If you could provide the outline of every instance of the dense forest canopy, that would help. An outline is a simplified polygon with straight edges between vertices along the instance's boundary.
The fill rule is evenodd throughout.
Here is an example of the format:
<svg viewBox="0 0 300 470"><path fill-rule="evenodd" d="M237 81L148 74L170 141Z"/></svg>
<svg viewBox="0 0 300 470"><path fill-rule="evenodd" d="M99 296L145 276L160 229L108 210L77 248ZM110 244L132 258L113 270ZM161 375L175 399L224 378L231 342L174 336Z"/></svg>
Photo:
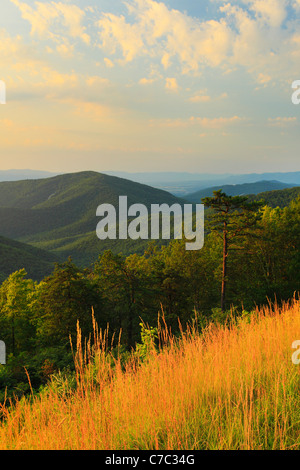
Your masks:
<svg viewBox="0 0 300 470"><path fill-rule="evenodd" d="M56 265L54 271L40 282L31 280L24 269L12 273L0 286L0 323L1 339L6 343L8 355L8 365L0 368L0 401L4 396L6 387L14 394L19 395L30 390L24 367L30 373L31 385L36 389L44 384L52 373L58 370L71 370L73 362L69 338L75 340L78 321L84 337L88 337L92 329L92 315L101 329L109 328L110 339L120 337L123 350L129 350L140 341L140 322L156 327L159 314L176 335L180 325L185 325L196 318L200 328L215 319L221 320L229 314L239 315L269 301L290 299L300 288L300 197L284 208L256 207L259 217L255 217L255 222L228 245L226 272L226 312L220 303L222 282L224 282L224 241L217 230L211 230L206 235L204 247L199 251L185 251L185 240L173 240L166 246L159 246L152 242L142 254L122 255L108 250L101 254L92 267L86 269L77 266L71 259ZM215 208L212 204L207 216L212 224Z"/></svg>

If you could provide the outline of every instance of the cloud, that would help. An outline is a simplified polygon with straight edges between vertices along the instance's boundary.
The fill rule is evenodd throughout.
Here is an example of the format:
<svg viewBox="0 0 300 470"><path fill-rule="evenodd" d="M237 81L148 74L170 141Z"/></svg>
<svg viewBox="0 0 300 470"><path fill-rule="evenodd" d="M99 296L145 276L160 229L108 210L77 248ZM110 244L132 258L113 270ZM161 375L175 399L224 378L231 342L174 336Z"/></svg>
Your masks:
<svg viewBox="0 0 300 470"><path fill-rule="evenodd" d="M222 128L226 126L233 125L241 122L244 121L244 118L237 116L234 116L230 117L209 118L191 117L190 119L191 123L199 125L204 128L209 129L217 129Z"/></svg>
<svg viewBox="0 0 300 470"><path fill-rule="evenodd" d="M29 46L24 45L22 38L20 35L13 37L4 29L0 29L0 49L1 65L2 71L4 66L13 64L12 59L13 57L15 61L17 57L18 62L21 62L25 63L29 60L34 58L34 53Z"/></svg>
<svg viewBox="0 0 300 470"><path fill-rule="evenodd" d="M207 67L220 69L223 74L243 67L259 85L267 86L277 80L288 80L289 74L297 71L300 58L300 23L287 17L291 7L299 11L300 0L231 0L211 0L212 3L219 3L219 13L216 19L206 19L196 18L173 8L169 8L165 3L153 0L134 0L125 4L129 13L123 14L103 13L97 23L99 30L99 47L117 57L120 63L124 65L140 58L145 62L159 61L165 71L174 66L180 74L199 74Z"/></svg>
<svg viewBox="0 0 300 470"><path fill-rule="evenodd" d="M258 83L263 84L263 85L269 83L271 79L270 75L265 74L261 73L259 73L257 79Z"/></svg>
<svg viewBox="0 0 300 470"><path fill-rule="evenodd" d="M104 57L106 58L103 59L106 66L106 67L111 68L115 67L114 66L114 63L108 58Z"/></svg>
<svg viewBox="0 0 300 470"><path fill-rule="evenodd" d="M178 92L179 88L176 78L166 78L165 86L166 90L173 92Z"/></svg>
<svg viewBox="0 0 300 470"><path fill-rule="evenodd" d="M222 128L240 123L246 119L238 116L224 117L212 118L191 116L190 118L186 119L175 119L153 120L150 121L150 125L154 127L154 126L170 128L187 128L195 126L198 126L205 129L222 129Z"/></svg>
<svg viewBox="0 0 300 470"><path fill-rule="evenodd" d="M31 7L26 3L19 0L11 0L12 3L18 7L21 12L23 18L27 20L31 25L31 35L37 35L42 38L49 38L53 40L59 40L62 31L67 31L70 37L75 38L80 38L84 43L89 44L90 42L90 36L86 33L86 29L82 24L83 17L85 16L85 12L75 5L58 2L34 2L36 8Z"/></svg>
<svg viewBox="0 0 300 470"><path fill-rule="evenodd" d="M102 77L97 75L98 76L88 76L86 79L86 83L89 87L93 87L94 86L97 88L109 85L110 83L108 79Z"/></svg>
<svg viewBox="0 0 300 470"><path fill-rule="evenodd" d="M274 127L286 127L290 125L293 125L297 123L297 117L278 117L274 118L269 118L268 121L269 126Z"/></svg>
<svg viewBox="0 0 300 470"><path fill-rule="evenodd" d="M74 45L70 45L67 39L65 42L58 45L57 44L56 51L63 57L73 57L74 53Z"/></svg>
<svg viewBox="0 0 300 470"><path fill-rule="evenodd" d="M232 55L228 59L228 64L244 67L247 72L250 73L257 82L265 85L272 80L281 81L290 80L291 74L295 74L298 68L299 58L299 44L296 45L300 32L299 22L287 20L288 7L292 6L290 0L243 0L238 6L227 3L220 7L220 11L227 16L226 22L231 22L233 31L235 31L232 41Z"/></svg>
<svg viewBox="0 0 300 470"><path fill-rule="evenodd" d="M107 106L97 103L85 101L79 99L73 98L67 99L61 99L60 101L72 106L74 110L75 115L82 117L84 115L93 121L101 121L105 122L108 119L112 117L112 109Z"/></svg>
<svg viewBox="0 0 300 470"><path fill-rule="evenodd" d="M205 22L192 18L186 14L174 9L170 10L164 3L151 0L136 0L129 4L126 4L130 15L133 20L127 22L124 15L117 15L110 13L103 13L101 18L97 23L99 29L100 47L114 55L120 51L126 64L138 57L158 57L166 70L174 59L179 60L184 73L198 70L201 63L213 66L220 65L229 50L231 37L231 31L227 24L221 19L220 21L210 20Z"/></svg>
<svg viewBox="0 0 300 470"><path fill-rule="evenodd" d="M101 20L96 23L100 29L99 35L101 42L100 46L112 54L116 52L117 47L121 48L125 62L131 62L137 55L142 54L144 50L141 31L139 24L132 24L127 23L124 16L117 16L106 12Z"/></svg>
<svg viewBox="0 0 300 470"><path fill-rule="evenodd" d="M196 103L202 103L211 101L211 97L209 95L205 94L199 94L197 95L192 96L194 97L189 98L189 102Z"/></svg>
<svg viewBox="0 0 300 470"><path fill-rule="evenodd" d="M151 84L156 80L152 78L144 78L146 77L143 78L139 80L139 84L143 85L147 85Z"/></svg>

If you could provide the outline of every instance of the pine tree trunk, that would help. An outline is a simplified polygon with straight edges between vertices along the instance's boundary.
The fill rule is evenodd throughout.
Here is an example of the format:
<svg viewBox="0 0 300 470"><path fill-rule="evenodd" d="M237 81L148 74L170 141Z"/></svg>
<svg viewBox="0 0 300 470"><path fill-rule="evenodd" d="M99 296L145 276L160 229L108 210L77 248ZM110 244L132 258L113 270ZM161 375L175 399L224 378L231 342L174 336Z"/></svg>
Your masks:
<svg viewBox="0 0 300 470"><path fill-rule="evenodd" d="M226 287L227 265L228 248L227 231L227 224L228 223L224 222L224 229L223 236L224 234L223 241L223 259L222 278L221 299L221 309L224 313L225 309L225 305Z"/></svg>

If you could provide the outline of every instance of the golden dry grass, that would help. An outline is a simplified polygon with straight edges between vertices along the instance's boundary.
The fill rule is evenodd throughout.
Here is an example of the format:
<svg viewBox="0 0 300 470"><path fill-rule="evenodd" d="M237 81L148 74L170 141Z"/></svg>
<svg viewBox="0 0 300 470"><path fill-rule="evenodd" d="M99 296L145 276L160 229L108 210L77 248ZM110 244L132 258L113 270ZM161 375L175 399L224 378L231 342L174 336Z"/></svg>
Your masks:
<svg viewBox="0 0 300 470"><path fill-rule="evenodd" d="M268 308L230 326L210 325L201 335L191 330L183 334L178 341L170 336L166 347L157 353L154 349L143 363L137 364L136 360L129 360L125 372L119 360L113 361L111 356L104 351L104 339L96 335L96 352L92 357L88 347L85 357L80 347L76 359L78 388L71 393L62 393L53 388L38 396L24 399L9 409L4 409L5 418L0 426L0 449L107 449L111 450L132 449L171 450L220 449L300 449L300 367L292 363L292 342L300 338L300 301L294 300L280 307Z"/></svg>

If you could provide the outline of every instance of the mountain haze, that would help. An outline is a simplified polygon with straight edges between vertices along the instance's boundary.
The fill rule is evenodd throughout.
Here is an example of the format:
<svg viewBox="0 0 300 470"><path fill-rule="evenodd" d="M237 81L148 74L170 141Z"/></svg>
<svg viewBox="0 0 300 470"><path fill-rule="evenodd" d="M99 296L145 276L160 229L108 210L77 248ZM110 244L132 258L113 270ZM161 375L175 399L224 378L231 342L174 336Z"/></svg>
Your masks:
<svg viewBox="0 0 300 470"><path fill-rule="evenodd" d="M232 185L215 186L203 189L191 194L185 195L185 199L191 202L201 203L202 198L209 197L213 197L213 192L220 189L228 195L233 196L240 195L257 194L268 191L279 190L294 187L291 185L277 181L260 181L253 183L248 183Z"/></svg>
<svg viewBox="0 0 300 470"><path fill-rule="evenodd" d="M47 172L49 171L32 170L28 169L20 170L16 169L13 169L9 170L0 170L0 182L3 181L15 181L27 179L33 179L48 178L56 175L59 173Z"/></svg>
<svg viewBox="0 0 300 470"><path fill-rule="evenodd" d="M211 187L219 186L220 188L226 185L232 185L248 183L255 183L261 181L278 181L293 186L300 185L300 171L293 172L260 173L240 174L223 174L176 172L160 172L138 173L114 172L108 172L112 174L138 182L148 184L154 187L165 190L177 196L184 197L189 194Z"/></svg>

